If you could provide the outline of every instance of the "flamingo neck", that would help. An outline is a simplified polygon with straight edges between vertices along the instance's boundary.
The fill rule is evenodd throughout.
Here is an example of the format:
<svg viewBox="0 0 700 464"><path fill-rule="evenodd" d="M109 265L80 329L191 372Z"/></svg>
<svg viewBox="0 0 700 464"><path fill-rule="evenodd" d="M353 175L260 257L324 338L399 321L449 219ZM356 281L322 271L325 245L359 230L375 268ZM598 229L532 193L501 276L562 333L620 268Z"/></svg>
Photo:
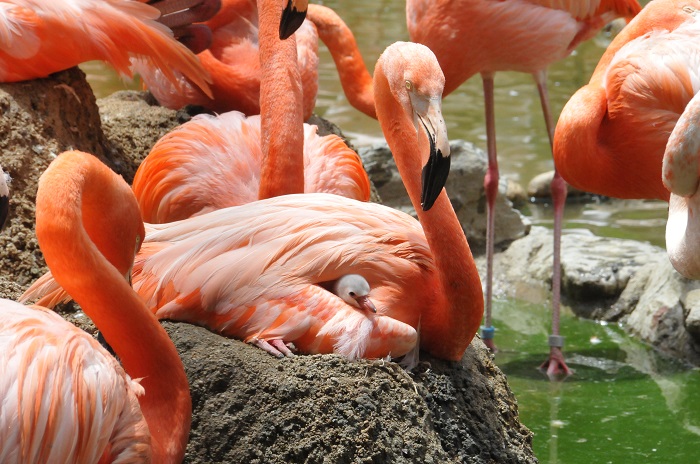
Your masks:
<svg viewBox="0 0 700 464"><path fill-rule="evenodd" d="M428 305L421 315L421 346L440 358L459 360L478 329L483 315L484 303L481 283L472 254L461 226L444 189L430 210L424 212L420 206L422 161L415 154L429 152L429 142L422 130L419 137L412 121L405 117L399 118L395 115L406 115L405 111L391 93L388 82L378 65L374 81L376 91L378 119L394 157L400 174L423 229L437 269L437 285L434 304Z"/></svg>
<svg viewBox="0 0 700 464"><path fill-rule="evenodd" d="M123 244L135 253L136 237L142 225L135 200L127 184L91 155L79 154L88 157L88 165L69 151L59 156L42 177L37 198L37 220L36 233L46 261L56 280L75 300L92 320L119 357L126 372L134 379L139 379L146 392L138 400L151 433L153 462L174 463L182 460L189 433L191 417L191 403L188 384L182 363L174 346L167 334L117 269L109 263L90 239L80 219L84 215L100 214L113 225L113 235L119 238L130 237L132 242ZM122 220L129 217L138 219L139 224L135 226Z"/></svg>
<svg viewBox="0 0 700 464"><path fill-rule="evenodd" d="M372 78L362 57L352 32L339 16L330 8L314 4L309 4L307 12L307 19L314 23L318 31L319 37L327 47L336 65L344 92L350 104L355 108L376 120L375 101Z"/></svg>
<svg viewBox="0 0 700 464"><path fill-rule="evenodd" d="M258 4L259 26L259 49L261 68L260 110L261 118L261 142L264 161L262 166L259 193L259 200L286 194L304 193L303 150L303 102L301 80L297 64L296 41L294 35L285 40L279 40L279 26L283 5L281 0L259 0Z"/></svg>

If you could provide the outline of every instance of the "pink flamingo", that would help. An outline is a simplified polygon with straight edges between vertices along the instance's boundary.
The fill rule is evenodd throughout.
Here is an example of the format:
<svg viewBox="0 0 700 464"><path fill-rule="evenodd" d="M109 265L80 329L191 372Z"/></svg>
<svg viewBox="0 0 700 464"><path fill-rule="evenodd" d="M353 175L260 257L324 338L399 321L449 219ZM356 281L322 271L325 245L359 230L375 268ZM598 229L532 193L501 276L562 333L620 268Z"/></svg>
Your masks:
<svg viewBox="0 0 700 464"><path fill-rule="evenodd" d="M292 341L300 351L312 353L338 352L350 357L400 356L416 346L416 328L420 328L420 347L444 359L460 359L477 330L483 313L483 292L469 246L443 187L449 163L449 146L440 107L444 78L433 54L423 45L399 42L387 48L376 65L375 84L379 120L420 221L388 207L321 193L286 195L213 212L174 223L148 226L147 238L136 260L133 276L135 289L159 317L193 321L219 332L253 342L263 341L278 345ZM356 310L325 288L341 276L358 273L367 280L377 313ZM31 288L23 298L43 296L42 302L57 299L45 289Z"/></svg>
<svg viewBox="0 0 700 464"><path fill-rule="evenodd" d="M553 130L546 88L546 68L553 62L568 56L579 43L591 37L607 23L618 17L630 18L642 9L636 0L569 1L559 2L519 0L500 1L488 0L409 0L406 7L408 30L412 41L424 44L433 50L445 74L445 96L475 74L481 73L484 89L489 167L484 182L487 199L487 263L485 319L481 334L487 346L495 350L491 312L493 271L494 209L499 180L496 152L493 92L493 79L495 72L509 70L531 73L536 81L551 144ZM346 94L351 105L373 117L371 80L349 30L332 11L316 5L309 5L308 18L316 24L320 36L333 55ZM555 215L553 265L553 316L549 358L542 366L550 376L560 373L569 374L562 352L563 338L559 334L560 273L560 247L561 223L567 187L556 171L552 187Z"/></svg>
<svg viewBox="0 0 700 464"><path fill-rule="evenodd" d="M163 76L161 72L151 67L139 69L150 90L163 106L176 109L188 104L200 105L218 113L230 111L240 111L247 115L261 114L260 103L261 68L259 64L265 62L260 56L259 29L262 25L258 13L255 0L222 0L222 7L217 15L205 23L211 30L213 35L211 47L197 55L203 66L212 76L211 95L206 94L189 83L183 81L175 86ZM297 44L296 53L298 58L303 90L303 119L307 120L312 114L315 104L318 87L318 37L314 26L306 20L295 34ZM274 24L280 25L280 17L276 14L274 20ZM290 16L287 20L291 21L296 16Z"/></svg>
<svg viewBox="0 0 700 464"><path fill-rule="evenodd" d="M293 37L284 41L279 40L275 2L257 4L260 8L260 53L263 75L261 83L261 115L248 117L236 112L225 113L217 117L202 115L184 124L159 140L139 168L134 178L133 189L146 221L154 223L171 222L217 209L289 193L322 192L339 194L363 201L369 201L370 183L359 156L336 135L318 137L315 126L302 124L301 104L302 98Z"/></svg>
<svg viewBox="0 0 700 464"><path fill-rule="evenodd" d="M191 403L187 380L182 363L171 340L121 273L110 262L131 261L144 236L144 227L135 201L128 185L93 156L79 152L65 152L55 159L40 179L37 197L37 236L46 260L56 279L75 299L100 330L121 360L122 366L92 337L45 308L24 306L9 300L0 300L0 357L2 409L0 416L0 462L148 462L179 463L183 458L191 422Z"/></svg>
<svg viewBox="0 0 700 464"><path fill-rule="evenodd" d="M174 85L178 85L180 76L185 76L205 93L209 93L209 76L193 53L174 39L171 31L156 21L160 15L159 10L147 4L129 0L78 1L58 0L49 3L37 0L14 0L0 4L0 82L14 82L45 77L52 73L92 60L105 60L124 76L131 76L134 63L139 62L162 72L164 77Z"/></svg>

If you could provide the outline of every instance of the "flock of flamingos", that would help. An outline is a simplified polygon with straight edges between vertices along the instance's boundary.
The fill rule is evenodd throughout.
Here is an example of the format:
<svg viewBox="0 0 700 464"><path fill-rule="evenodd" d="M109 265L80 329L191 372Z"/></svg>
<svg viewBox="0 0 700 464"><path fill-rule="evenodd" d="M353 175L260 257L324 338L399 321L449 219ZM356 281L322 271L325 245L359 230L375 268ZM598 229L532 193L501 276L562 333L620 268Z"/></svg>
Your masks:
<svg viewBox="0 0 700 464"><path fill-rule="evenodd" d="M549 357L542 367L551 376L568 374L558 327L561 223L567 183L589 192L621 198L656 198L670 201L666 248L676 269L688 278L700 278L697 201L700 99L700 0L652 0L643 10L636 0L407 0L408 42L396 42L384 51L370 76L349 29L332 9L303 1L263 0L9 0L0 2L0 81L11 82L40 78L89 60L105 60L124 75L140 72L147 87L164 106L203 105L217 115L199 115L163 137L142 163L131 186L90 154L74 151L61 153L41 176L36 199L36 234L50 272L31 286L18 302L0 299L0 462L182 462L192 414L187 378L176 349L156 319L186 320L256 345L279 357L302 353L339 353L350 358L403 357L412 363L419 348L443 359L459 360L478 330L489 347L494 348L491 316L494 207L498 184L493 95L494 72L508 70L532 73L539 90L556 169L552 189L555 212L553 286L553 322ZM449 171L450 150L440 100L477 72L483 78L489 167L484 182L488 208L487 269L484 291L467 241L443 187ZM379 121L419 220L369 200L370 184L359 157L335 136L320 137L305 121L313 110L317 93L318 39L329 47L350 104ZM617 17L630 21L605 52L590 81L566 105L555 128L548 105L545 70ZM91 337L47 309L73 298L97 326L119 361ZM5 176L0 175L0 223L7 217L9 202Z"/></svg>

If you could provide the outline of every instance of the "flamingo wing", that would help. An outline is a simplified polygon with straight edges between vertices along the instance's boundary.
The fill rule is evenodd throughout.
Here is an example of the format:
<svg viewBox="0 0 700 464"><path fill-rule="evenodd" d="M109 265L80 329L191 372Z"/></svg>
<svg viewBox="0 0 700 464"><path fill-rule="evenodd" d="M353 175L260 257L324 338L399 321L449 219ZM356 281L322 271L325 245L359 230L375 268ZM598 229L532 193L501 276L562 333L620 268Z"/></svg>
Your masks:
<svg viewBox="0 0 700 464"><path fill-rule="evenodd" d="M209 77L193 53L174 39L171 30L156 21L160 14L157 9L147 4L129 0L111 0L97 1L81 0L44 2L37 0L16 0L2 3L0 11L0 82L12 82L43 77L90 60L105 60L124 76L132 76L132 66L134 62L140 60L159 70L173 83L177 83L180 75L185 76L205 92L209 92L208 83Z"/></svg>
<svg viewBox="0 0 700 464"><path fill-rule="evenodd" d="M137 394L143 394L143 388L127 376L117 361L86 333L70 324L54 313L38 307L28 307L9 300L0 300L2 316L0 322L0 392L2 400L0 411L0 462L99 462L145 462L150 459L150 433L138 406Z"/></svg>
<svg viewBox="0 0 700 464"><path fill-rule="evenodd" d="M233 335L242 338L255 337L266 324L247 320L263 308L254 321L275 317L292 307L304 314L315 313L325 320L338 310L325 308L322 303L331 301L347 313L368 317L318 285L349 273L358 273L365 277L373 290L371 295L380 315L389 313L387 308L403 306L409 316L391 316L415 327L418 323L412 305L426 304L434 295L424 288L427 275L435 273L431 255L420 226L410 216L379 205L359 202L328 194L303 194L286 196L217 211L185 221L147 227L147 235L134 267L134 288L158 316L192 321L204 318L213 330L231 329ZM299 324L300 315L291 326ZM319 323L306 321L317 327Z"/></svg>

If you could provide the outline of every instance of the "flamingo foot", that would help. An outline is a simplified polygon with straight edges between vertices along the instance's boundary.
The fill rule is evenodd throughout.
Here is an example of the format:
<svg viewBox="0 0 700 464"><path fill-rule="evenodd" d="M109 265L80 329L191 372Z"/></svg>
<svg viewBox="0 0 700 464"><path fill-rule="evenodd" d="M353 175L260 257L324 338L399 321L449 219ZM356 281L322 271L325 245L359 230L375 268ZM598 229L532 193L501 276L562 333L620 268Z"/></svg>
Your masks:
<svg viewBox="0 0 700 464"><path fill-rule="evenodd" d="M491 326L487 327L482 325L480 328L480 335L483 342L491 352L495 354L498 350L493 339L495 335L495 327Z"/></svg>
<svg viewBox="0 0 700 464"><path fill-rule="evenodd" d="M287 344L282 340L278 339L274 339L269 341L261 339L256 339L251 342L252 344L262 349L277 358L292 357L295 355L290 349L290 348L294 349L294 345L290 343L291 344Z"/></svg>
<svg viewBox="0 0 700 464"><path fill-rule="evenodd" d="M540 365L539 369L547 375L550 380L562 380L573 373L568 367L566 363L560 346L550 346L550 354L547 360Z"/></svg>

